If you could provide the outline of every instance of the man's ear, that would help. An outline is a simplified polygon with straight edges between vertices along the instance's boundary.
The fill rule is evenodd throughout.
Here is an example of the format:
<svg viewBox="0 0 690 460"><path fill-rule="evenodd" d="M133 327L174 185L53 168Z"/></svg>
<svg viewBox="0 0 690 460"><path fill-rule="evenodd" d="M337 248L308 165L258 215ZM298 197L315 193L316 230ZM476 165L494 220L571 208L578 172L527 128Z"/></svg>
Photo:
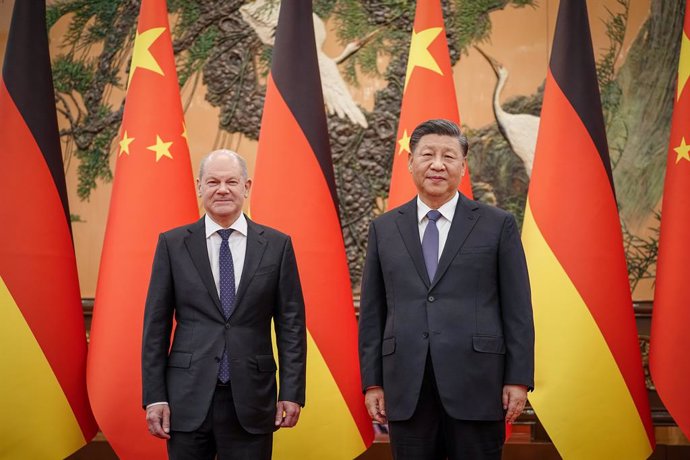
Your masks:
<svg viewBox="0 0 690 460"><path fill-rule="evenodd" d="M244 197L247 198L248 198L250 190L252 185L252 181L251 179L247 179L245 182L245 192Z"/></svg>

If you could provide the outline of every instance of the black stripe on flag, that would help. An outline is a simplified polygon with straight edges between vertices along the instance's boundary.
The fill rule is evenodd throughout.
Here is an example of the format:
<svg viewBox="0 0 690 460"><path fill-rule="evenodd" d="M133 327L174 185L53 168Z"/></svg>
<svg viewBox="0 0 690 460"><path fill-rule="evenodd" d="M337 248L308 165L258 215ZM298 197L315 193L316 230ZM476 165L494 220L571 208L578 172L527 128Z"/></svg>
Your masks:
<svg viewBox="0 0 690 460"><path fill-rule="evenodd" d="M586 4L585 0L561 0L557 20L550 63L551 72L559 86L579 116L589 133L598 151L610 182L612 191L615 193L601 104L600 93L596 76L596 70Z"/></svg>
<svg viewBox="0 0 690 460"><path fill-rule="evenodd" d="M17 0L14 4L14 8L2 73L4 82L11 97L41 150L52 176L63 206L66 220L70 224L67 194L55 107L55 100L48 43L46 19L46 8L44 0Z"/></svg>
<svg viewBox="0 0 690 460"><path fill-rule="evenodd" d="M324 104L315 44L311 0L291 0L282 2L276 32L271 73L276 86L305 135L320 165L330 191L336 210L339 209L333 169Z"/></svg>

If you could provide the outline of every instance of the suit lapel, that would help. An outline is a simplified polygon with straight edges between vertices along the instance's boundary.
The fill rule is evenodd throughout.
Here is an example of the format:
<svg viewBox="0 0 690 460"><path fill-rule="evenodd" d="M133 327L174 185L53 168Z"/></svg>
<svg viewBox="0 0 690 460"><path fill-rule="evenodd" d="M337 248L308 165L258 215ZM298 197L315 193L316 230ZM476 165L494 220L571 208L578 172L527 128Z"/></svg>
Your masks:
<svg viewBox="0 0 690 460"><path fill-rule="evenodd" d="M185 244L192 260L204 284L218 309L222 315L222 310L220 301L211 268L208 253L205 229L204 217L202 217L197 224L192 226L189 230L190 234L185 239Z"/></svg>
<svg viewBox="0 0 690 460"><path fill-rule="evenodd" d="M398 215L396 221L397 226L407 250L419 275L422 279L428 288L430 283L423 256L422 250L418 227L416 198L398 209Z"/></svg>
<svg viewBox="0 0 690 460"><path fill-rule="evenodd" d="M435 277L431 284L430 288L434 287L442 277L448 268L468 236L475 226L480 215L477 211L478 207L474 201L469 200L460 194L457 206L445 245L441 255Z"/></svg>
<svg viewBox="0 0 690 460"><path fill-rule="evenodd" d="M266 239L263 235L263 228L247 218L247 243L244 263L240 283L237 289L235 305L235 312L247 290L249 284L260 263L267 245Z"/></svg>

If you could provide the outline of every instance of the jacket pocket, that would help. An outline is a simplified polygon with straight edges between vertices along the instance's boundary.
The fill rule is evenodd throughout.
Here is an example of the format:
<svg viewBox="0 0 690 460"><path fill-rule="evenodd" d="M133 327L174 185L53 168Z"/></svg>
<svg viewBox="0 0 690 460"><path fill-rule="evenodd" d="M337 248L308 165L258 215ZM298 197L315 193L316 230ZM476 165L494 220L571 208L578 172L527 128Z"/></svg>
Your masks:
<svg viewBox="0 0 690 460"><path fill-rule="evenodd" d="M256 357L257 363L257 367L260 372L274 372L278 369L274 359L272 355L257 355Z"/></svg>
<svg viewBox="0 0 690 460"><path fill-rule="evenodd" d="M383 340L381 349L382 351L382 356L384 356L389 355L394 353L396 346L395 337L390 337L392 338L387 338Z"/></svg>
<svg viewBox="0 0 690 460"><path fill-rule="evenodd" d="M168 360L168 364L167 362L168 367L181 368L189 368L191 364L192 354L193 353L179 352L174 351L169 354Z"/></svg>
<svg viewBox="0 0 690 460"><path fill-rule="evenodd" d="M461 254L488 254L495 253L496 249L492 246L476 246L472 247L462 247L460 251Z"/></svg>
<svg viewBox="0 0 690 460"><path fill-rule="evenodd" d="M473 349L478 352L484 353L505 354L505 345L504 340L502 336L473 336Z"/></svg>
<svg viewBox="0 0 690 460"><path fill-rule="evenodd" d="M274 273L278 268L278 264L272 264L270 265L258 268L254 274L254 276L258 276L263 275Z"/></svg>

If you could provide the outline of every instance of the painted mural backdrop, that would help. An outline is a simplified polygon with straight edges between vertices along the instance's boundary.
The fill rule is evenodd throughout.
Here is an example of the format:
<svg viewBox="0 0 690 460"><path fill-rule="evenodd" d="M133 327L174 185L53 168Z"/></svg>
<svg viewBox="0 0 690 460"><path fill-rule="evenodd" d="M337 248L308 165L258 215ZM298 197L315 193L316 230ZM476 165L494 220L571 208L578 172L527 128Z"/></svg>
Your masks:
<svg viewBox="0 0 690 460"><path fill-rule="evenodd" d="M340 204L340 214L353 286L359 286L369 222L385 209L415 4L414 0L314 0L314 24ZM680 41L684 1L651 0L634 30L630 27L632 0L609 0L590 21L594 27L603 25L603 39L595 41L599 81L632 286L637 298L650 299L657 247L660 203ZM88 202L95 191L112 180L111 162L123 113L123 99L139 4L131 0L60 0L48 3L48 25L61 31L57 37L51 33L57 108L60 114L66 167L77 172L73 184L80 201ZM258 137L279 2L272 0L207 0L196 2L169 0L174 47L185 110L196 96L213 108L211 123L218 126L212 147L237 148L241 138L250 143ZM496 36L507 31L495 28L492 20L499 11L518 13L521 9L545 10L542 45L545 53L542 81L545 75L549 41L549 16L557 11L557 2L545 0L460 0L442 1L452 64L474 55L474 70L490 73L494 92L482 102L493 109L492 121L474 124L465 117L466 104L478 103L463 94L460 108L470 142L470 163L475 198L508 209L522 220L539 122L543 85L536 84L532 92L502 97L507 80L519 81L524 68L510 69L487 51ZM508 25L520 33L520 21ZM513 43L516 53L523 44L517 41ZM285 177L286 187L293 178Z"/></svg>

